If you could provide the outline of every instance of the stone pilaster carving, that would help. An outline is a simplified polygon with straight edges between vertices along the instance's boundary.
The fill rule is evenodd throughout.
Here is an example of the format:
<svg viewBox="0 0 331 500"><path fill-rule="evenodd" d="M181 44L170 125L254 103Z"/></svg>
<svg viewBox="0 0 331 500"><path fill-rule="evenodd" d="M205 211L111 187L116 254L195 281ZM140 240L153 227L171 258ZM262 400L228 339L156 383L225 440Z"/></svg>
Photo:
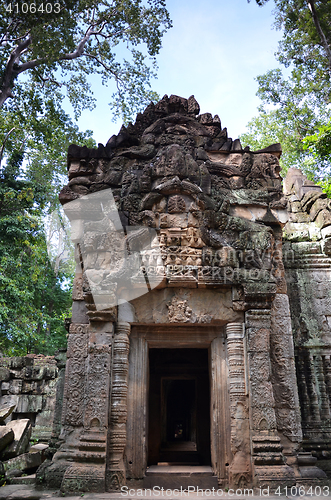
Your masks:
<svg viewBox="0 0 331 500"><path fill-rule="evenodd" d="M66 426L81 426L83 423L84 399L86 368L86 363L88 352L88 325L84 324L72 324L70 326L68 341L67 360L64 391L64 403L62 415L62 424Z"/></svg>
<svg viewBox="0 0 331 500"><path fill-rule="evenodd" d="M326 387L329 400L330 408L331 406L331 366L330 355L325 355L327 356L323 356L323 362L325 377Z"/></svg>
<svg viewBox="0 0 331 500"><path fill-rule="evenodd" d="M270 341L271 321L270 310L259 309L246 312L247 346L250 380L250 400L252 435L252 446L254 466L255 483L261 486L278 486L280 481L287 484L295 484L295 477L293 469L285 464L281 442L277 429L274 392L271 380Z"/></svg>
<svg viewBox="0 0 331 500"><path fill-rule="evenodd" d="M113 344L113 354L110 414L108 437L107 465L106 472L106 488L108 491L114 489L119 489L125 484L126 476L124 461L124 452L126 444L127 399L128 385L128 366L130 324L126 322L118 322L116 325Z"/></svg>
<svg viewBox="0 0 331 500"><path fill-rule="evenodd" d="M288 455L295 455L299 444L302 440L301 420L294 358L294 349L288 296L285 294L277 294L273 303L271 313L271 324L270 349L273 391L276 405L275 410L276 414L277 428L280 433L288 439L283 439L284 453Z"/></svg>
<svg viewBox="0 0 331 500"><path fill-rule="evenodd" d="M251 466L250 447L249 414L246 380L245 348L244 343L244 331L242 323L228 323L226 326L227 348L227 354L229 369L229 388L231 423L231 450L234 457L230 467L230 483L240 487L251 484L252 474Z"/></svg>
<svg viewBox="0 0 331 500"><path fill-rule="evenodd" d="M323 367L323 362L321 354L317 354L314 358L315 369L316 373L316 377L318 384L320 395L320 411L321 419L324 420L330 418L330 412L328 396L326 390L326 386Z"/></svg>
<svg viewBox="0 0 331 500"><path fill-rule="evenodd" d="M308 392L306 379L305 372L305 365L304 361L301 356L297 356L297 368L298 388L301 395L301 408L302 416L304 421L308 421L310 416L310 402Z"/></svg>
<svg viewBox="0 0 331 500"><path fill-rule="evenodd" d="M318 401L318 396L316 390L317 382L315 374L314 358L312 353L310 352L307 358L307 381L308 391L310 402L311 413L314 421L319 422L321 421L321 417L320 412Z"/></svg>
<svg viewBox="0 0 331 500"><path fill-rule="evenodd" d="M110 380L111 352L113 328L113 322L100 324L96 323L92 323L90 327L90 335L88 351L88 364L86 386L84 421L84 426L85 432L105 432L108 427L109 388Z"/></svg>
<svg viewBox="0 0 331 500"><path fill-rule="evenodd" d="M84 368L85 375L84 384L80 395L81 401L79 411L79 433L68 448L60 450L59 457L68 459L70 455L75 458L75 463L69 466L64 473L61 490L66 492L85 491L96 491L101 492L105 491L106 447L108 423L109 393L111 353L113 323L100 324L94 323L87 328L83 343L79 336L73 334L68 346L69 366L71 358L76 359L81 351L85 361ZM70 386L71 382L70 374L66 379L68 385L67 389L68 399L71 402ZM72 422L72 409L69 414L70 420L68 420L68 410L64 422Z"/></svg>
<svg viewBox="0 0 331 500"><path fill-rule="evenodd" d="M147 451L146 440L148 432L147 419L147 411L148 371L148 344L146 340L140 337L132 337L130 343L129 368L128 403L127 440L125 456L127 470L131 478L140 479L144 477L147 463Z"/></svg>

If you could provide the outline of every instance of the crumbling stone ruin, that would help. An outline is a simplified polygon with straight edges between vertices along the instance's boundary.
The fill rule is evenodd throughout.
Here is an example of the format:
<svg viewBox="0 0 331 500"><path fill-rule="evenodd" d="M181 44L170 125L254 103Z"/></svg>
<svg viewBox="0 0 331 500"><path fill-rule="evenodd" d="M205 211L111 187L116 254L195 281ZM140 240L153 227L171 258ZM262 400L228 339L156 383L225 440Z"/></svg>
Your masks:
<svg viewBox="0 0 331 500"><path fill-rule="evenodd" d="M60 192L60 199L71 222L72 239L75 243L77 267L73 295L73 314L69 334L60 444L52 462L39 468L38 482L66 491L110 491L126 484L169 485L171 466L190 466L190 484L221 487L270 486L274 488L323 481L326 476L315 460L328 458L330 444L331 352L331 302L330 279L331 224L330 201L297 170L290 172L283 189L279 169L280 144L253 153L228 137L217 115L201 114L195 98L165 97L158 103L149 105L143 114L96 150L70 146L68 153L69 184ZM176 475L176 485L187 485L187 477ZM193 473L199 465L204 472L198 480Z"/></svg>
<svg viewBox="0 0 331 500"><path fill-rule="evenodd" d="M65 362L64 353L59 352L57 356L30 355L23 357L0 358L0 486L4 484L33 483L36 478L28 476L36 471L52 450L52 446L56 446L57 439L60 432Z"/></svg>

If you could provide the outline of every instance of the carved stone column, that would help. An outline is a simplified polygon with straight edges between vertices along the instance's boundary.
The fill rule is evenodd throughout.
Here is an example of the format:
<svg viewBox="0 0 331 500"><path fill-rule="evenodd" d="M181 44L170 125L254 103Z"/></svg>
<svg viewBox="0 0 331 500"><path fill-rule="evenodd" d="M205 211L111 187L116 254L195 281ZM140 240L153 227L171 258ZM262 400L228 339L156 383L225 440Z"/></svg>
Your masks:
<svg viewBox="0 0 331 500"><path fill-rule="evenodd" d="M126 483L126 474L124 462L124 452L126 444L127 399L128 385L128 360L130 343L129 338L131 328L129 323L120 320L116 325L113 346L111 396L108 438L107 463L106 472L106 490L120 489Z"/></svg>
<svg viewBox="0 0 331 500"><path fill-rule="evenodd" d="M108 422L110 367L111 346L113 323L93 323L85 326L86 334L78 333L69 337L68 354L68 370L66 376L66 399L63 420L64 426L79 426L79 432L75 439L67 437L65 446L61 447L57 455L59 459L71 460L73 462L65 471L61 487L62 492L88 491L105 492L106 458L106 446Z"/></svg>
<svg viewBox="0 0 331 500"><path fill-rule="evenodd" d="M283 452L287 457L287 464L292 464L296 463L296 455L302 439L301 418L300 413L294 355L294 349L288 295L284 294L277 294L272 304L271 315L270 354L271 359L272 379L272 383L275 402L275 407L277 426L283 447Z"/></svg>
<svg viewBox="0 0 331 500"><path fill-rule="evenodd" d="M241 323L227 323L226 328L227 355L229 370L229 391L230 403L231 425L231 450L233 455L233 459L230 466L230 484L240 487L251 485L252 475L250 448L249 412L246 382L246 371L244 337L244 325Z"/></svg>
<svg viewBox="0 0 331 500"><path fill-rule="evenodd" d="M212 375L211 380L211 459L215 474L217 474L219 486L224 486L228 484L229 478L229 470L228 466L232 459L230 439L230 421L228 387L228 371L226 363L226 348L224 336L218 336L211 342L210 357Z"/></svg>
<svg viewBox="0 0 331 500"><path fill-rule="evenodd" d="M251 435L254 466L254 483L259 486L278 487L281 483L289 485L295 484L295 477L293 469L285 464L280 438L277 431L274 394L271 379L270 341L271 319L270 309L249 310L246 314L247 348L250 380L249 385L252 437Z"/></svg>
<svg viewBox="0 0 331 500"><path fill-rule="evenodd" d="M146 339L139 337L131 337L130 345L129 366L128 405L127 435L126 456L126 466L130 477L136 479L141 479L144 477L147 464L147 436L148 432L147 423L147 403L148 381L148 345Z"/></svg>

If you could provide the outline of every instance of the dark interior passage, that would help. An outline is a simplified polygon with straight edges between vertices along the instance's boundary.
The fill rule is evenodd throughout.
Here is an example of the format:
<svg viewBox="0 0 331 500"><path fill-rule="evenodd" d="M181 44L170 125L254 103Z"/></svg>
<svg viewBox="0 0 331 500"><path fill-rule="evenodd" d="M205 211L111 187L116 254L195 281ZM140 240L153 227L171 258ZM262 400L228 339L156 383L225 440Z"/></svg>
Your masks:
<svg viewBox="0 0 331 500"><path fill-rule="evenodd" d="M166 434L164 441L169 442L195 441L196 437L196 383L195 379L166 379L163 379L162 389L164 394L164 413L166 417L166 422L165 426Z"/></svg>
<svg viewBox="0 0 331 500"><path fill-rule="evenodd" d="M149 465L163 463L182 464L210 465L210 410L208 356L208 349L150 349L150 379L149 402Z"/></svg>

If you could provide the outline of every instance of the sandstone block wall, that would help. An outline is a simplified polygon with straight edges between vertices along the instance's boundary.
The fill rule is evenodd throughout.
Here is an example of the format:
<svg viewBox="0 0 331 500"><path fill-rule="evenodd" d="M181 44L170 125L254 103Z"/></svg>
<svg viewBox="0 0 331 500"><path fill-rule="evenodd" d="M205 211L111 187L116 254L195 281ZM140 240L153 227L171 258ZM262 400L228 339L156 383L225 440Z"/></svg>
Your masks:
<svg viewBox="0 0 331 500"><path fill-rule="evenodd" d="M313 452L319 459L331 458L331 258L331 202L321 190L321 188L310 181L297 169L290 169L284 183L284 192L288 200L289 220L284 229L284 239L283 250L294 340L298 383L304 440L303 444L305 449Z"/></svg>
<svg viewBox="0 0 331 500"><path fill-rule="evenodd" d="M16 406L13 412L8 419L30 419L33 427L31 438L42 441L48 442L51 438L53 430L53 426L59 419L59 414L61 411L61 371L63 371L60 356L57 360L54 356L32 355L22 357L0 358L0 407Z"/></svg>

